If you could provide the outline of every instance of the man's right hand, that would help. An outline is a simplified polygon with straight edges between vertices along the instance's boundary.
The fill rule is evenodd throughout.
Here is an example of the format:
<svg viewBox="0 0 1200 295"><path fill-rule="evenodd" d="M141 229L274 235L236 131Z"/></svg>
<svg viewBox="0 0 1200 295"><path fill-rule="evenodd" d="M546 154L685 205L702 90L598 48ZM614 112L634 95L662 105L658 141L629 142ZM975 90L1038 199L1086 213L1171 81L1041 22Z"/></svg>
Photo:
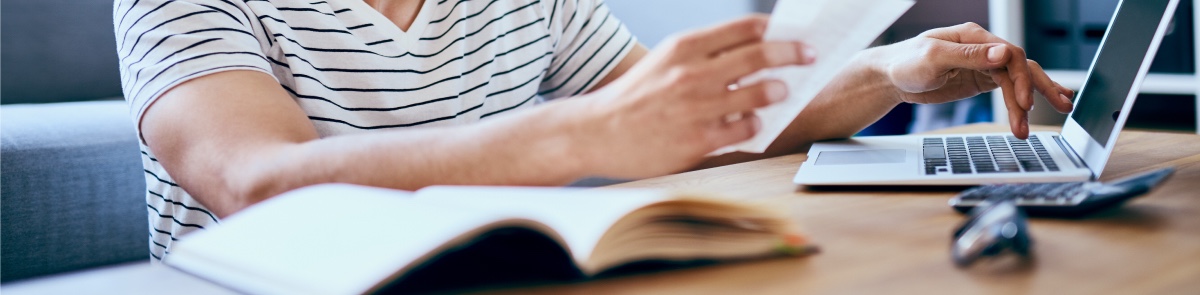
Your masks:
<svg viewBox="0 0 1200 295"><path fill-rule="evenodd" d="M761 123L752 110L781 101L787 97L786 85L776 80L766 80L755 84L734 86L741 78L764 69L783 66L811 64L815 58L811 48L796 42L769 42L762 39L769 19L765 16L754 16L671 38L646 56L626 73L605 87L572 102L583 108L580 119L572 127L577 151L591 172L608 177L637 178L661 175L680 171L700 163L706 155L719 148L749 139L760 129Z"/></svg>

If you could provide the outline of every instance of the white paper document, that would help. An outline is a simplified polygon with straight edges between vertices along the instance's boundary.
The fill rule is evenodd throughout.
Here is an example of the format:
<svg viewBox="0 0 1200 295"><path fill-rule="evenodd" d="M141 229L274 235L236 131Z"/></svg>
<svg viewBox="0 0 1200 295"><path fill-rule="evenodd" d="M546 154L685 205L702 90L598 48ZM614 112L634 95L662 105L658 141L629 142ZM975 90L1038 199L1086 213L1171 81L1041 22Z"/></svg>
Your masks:
<svg viewBox="0 0 1200 295"><path fill-rule="evenodd" d="M916 2L911 0L778 0L765 33L765 40L801 41L815 49L817 55L815 64L803 66L792 66L761 71L739 81L740 85L750 85L767 78L780 80L787 85L789 96L784 101L768 107L756 110L756 115L762 120L762 128L756 136L749 140L717 150L713 155L738 151L756 153L762 153L801 112L805 107L848 63L860 51L866 48Z"/></svg>

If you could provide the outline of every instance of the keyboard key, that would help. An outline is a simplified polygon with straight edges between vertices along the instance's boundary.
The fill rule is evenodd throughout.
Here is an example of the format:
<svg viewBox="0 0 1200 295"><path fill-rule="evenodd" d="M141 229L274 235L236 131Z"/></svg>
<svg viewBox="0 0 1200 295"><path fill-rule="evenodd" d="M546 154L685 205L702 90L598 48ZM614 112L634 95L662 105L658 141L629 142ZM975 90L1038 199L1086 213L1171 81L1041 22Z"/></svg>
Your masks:
<svg viewBox="0 0 1200 295"><path fill-rule="evenodd" d="M927 159L931 159L944 158L946 157L945 153L945 149L938 147L931 147L923 149L923 157Z"/></svg>

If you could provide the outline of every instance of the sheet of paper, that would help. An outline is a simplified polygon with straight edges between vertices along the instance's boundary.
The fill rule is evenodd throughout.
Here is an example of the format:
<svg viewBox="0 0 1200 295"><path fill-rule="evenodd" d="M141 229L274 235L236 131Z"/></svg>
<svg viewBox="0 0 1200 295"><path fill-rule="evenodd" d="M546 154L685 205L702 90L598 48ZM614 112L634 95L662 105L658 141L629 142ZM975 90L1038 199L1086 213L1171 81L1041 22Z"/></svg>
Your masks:
<svg viewBox="0 0 1200 295"><path fill-rule="evenodd" d="M858 52L866 48L885 30L916 2L909 0L778 0L764 38L768 40L800 41L814 48L817 53L816 63L805 66L795 66L766 70L747 77L739 81L739 85L749 85L766 78L778 79L787 85L790 95L785 101L769 107L756 110L756 115L762 120L762 128L756 136L747 141L717 150L712 155L722 154L736 151L758 153L763 152L801 112L806 106L848 63Z"/></svg>

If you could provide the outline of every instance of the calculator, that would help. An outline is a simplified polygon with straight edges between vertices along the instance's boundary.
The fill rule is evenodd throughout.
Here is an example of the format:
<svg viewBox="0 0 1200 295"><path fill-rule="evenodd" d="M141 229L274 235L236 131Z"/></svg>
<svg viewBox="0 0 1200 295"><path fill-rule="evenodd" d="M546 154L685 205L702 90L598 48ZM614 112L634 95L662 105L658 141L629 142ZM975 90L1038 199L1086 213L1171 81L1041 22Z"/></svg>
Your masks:
<svg viewBox="0 0 1200 295"><path fill-rule="evenodd" d="M1174 168L1164 168L1108 182L1100 182L1094 181L1082 182L1004 184L994 184L975 187L964 191L949 201L949 205L959 212L965 213L979 204L991 198L1011 198L1016 200L1016 204L1029 216L1048 217L1080 217L1103 209L1115 207L1128 200L1146 193L1163 181L1174 172Z"/></svg>

